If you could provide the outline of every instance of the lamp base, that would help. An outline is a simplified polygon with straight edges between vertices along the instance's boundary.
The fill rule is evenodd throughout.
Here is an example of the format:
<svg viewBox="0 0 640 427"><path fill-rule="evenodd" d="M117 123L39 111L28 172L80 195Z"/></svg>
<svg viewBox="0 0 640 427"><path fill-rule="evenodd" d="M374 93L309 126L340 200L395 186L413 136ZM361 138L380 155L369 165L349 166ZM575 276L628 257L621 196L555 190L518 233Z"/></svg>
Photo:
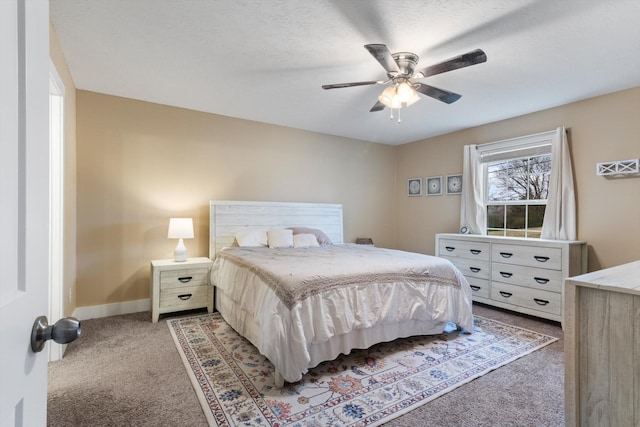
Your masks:
<svg viewBox="0 0 640 427"><path fill-rule="evenodd" d="M183 262L187 260L187 250L183 242L183 239L179 239L178 245L176 247L174 251L174 261L177 262Z"/></svg>

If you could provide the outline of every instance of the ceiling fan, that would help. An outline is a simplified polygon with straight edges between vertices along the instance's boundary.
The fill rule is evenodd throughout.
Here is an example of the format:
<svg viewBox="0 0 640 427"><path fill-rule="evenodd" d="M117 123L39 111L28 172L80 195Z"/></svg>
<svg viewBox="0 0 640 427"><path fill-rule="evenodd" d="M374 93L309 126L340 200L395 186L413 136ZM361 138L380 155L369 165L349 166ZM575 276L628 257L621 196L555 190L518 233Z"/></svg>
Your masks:
<svg viewBox="0 0 640 427"><path fill-rule="evenodd" d="M398 52L392 54L384 44L368 44L364 46L369 52L382 66L387 72L388 80L365 81L323 85L322 89L331 89L360 86L392 83L383 91L369 112L380 111L386 107L397 109L413 104L420 99L419 93L423 94L449 104L458 100L462 95L435 87L416 81L426 77L486 62L487 56L480 48L428 67L416 70L419 58L416 54L409 52Z"/></svg>

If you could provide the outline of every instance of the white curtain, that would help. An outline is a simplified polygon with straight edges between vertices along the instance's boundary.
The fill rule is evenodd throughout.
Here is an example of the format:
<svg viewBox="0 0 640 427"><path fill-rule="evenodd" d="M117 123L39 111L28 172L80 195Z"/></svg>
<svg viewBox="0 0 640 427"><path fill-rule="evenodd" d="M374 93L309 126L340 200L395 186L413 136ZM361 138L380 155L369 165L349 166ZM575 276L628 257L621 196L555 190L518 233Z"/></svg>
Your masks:
<svg viewBox="0 0 640 427"><path fill-rule="evenodd" d="M577 236L576 229L576 212L573 175L566 131L564 127L559 127L552 139L552 163L549 184L549 193L544 217L541 238L546 239L569 240L576 240Z"/></svg>
<svg viewBox="0 0 640 427"><path fill-rule="evenodd" d="M464 145L463 172L463 182L461 198L460 226L468 228L468 233L486 235L486 213L484 205L484 191L482 166L476 145Z"/></svg>

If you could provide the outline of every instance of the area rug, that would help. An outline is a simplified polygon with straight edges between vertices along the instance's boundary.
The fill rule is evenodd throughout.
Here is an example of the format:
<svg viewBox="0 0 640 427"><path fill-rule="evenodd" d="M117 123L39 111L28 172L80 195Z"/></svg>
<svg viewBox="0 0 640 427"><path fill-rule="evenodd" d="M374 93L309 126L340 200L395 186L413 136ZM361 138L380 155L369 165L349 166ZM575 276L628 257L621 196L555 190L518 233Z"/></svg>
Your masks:
<svg viewBox="0 0 640 427"><path fill-rule="evenodd" d="M286 383L281 389L274 386L273 365L249 342L237 334L217 313L167 320L169 328L210 425L227 426L378 426L472 380L557 340L552 337L475 315L473 334L460 333L453 327L438 335L407 338L376 345L366 350L357 350L311 369L298 383Z"/></svg>

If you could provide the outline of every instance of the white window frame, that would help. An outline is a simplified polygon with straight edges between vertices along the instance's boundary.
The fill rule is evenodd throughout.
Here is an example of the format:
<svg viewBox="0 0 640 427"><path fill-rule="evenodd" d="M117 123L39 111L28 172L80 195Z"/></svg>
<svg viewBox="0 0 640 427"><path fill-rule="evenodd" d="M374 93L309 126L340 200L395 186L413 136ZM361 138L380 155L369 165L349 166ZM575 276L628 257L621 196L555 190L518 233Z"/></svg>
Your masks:
<svg viewBox="0 0 640 427"><path fill-rule="evenodd" d="M552 155L551 147L553 137L556 131L550 131L531 135L525 136L478 145L477 148L482 168L482 173L484 189L484 198L483 203L485 211L485 220L486 234L489 235L488 218L486 211L489 205L499 205L503 206L512 205L546 205L548 200L538 200L490 202L488 199L488 171L487 164L493 162L504 160L512 160L535 157L541 155ZM525 237L530 238L537 238L540 236L532 237L528 236L528 229L525 228ZM506 231L506 217L503 231L503 236ZM529 219L525 217L525 225ZM551 162L555 161L552 156Z"/></svg>

